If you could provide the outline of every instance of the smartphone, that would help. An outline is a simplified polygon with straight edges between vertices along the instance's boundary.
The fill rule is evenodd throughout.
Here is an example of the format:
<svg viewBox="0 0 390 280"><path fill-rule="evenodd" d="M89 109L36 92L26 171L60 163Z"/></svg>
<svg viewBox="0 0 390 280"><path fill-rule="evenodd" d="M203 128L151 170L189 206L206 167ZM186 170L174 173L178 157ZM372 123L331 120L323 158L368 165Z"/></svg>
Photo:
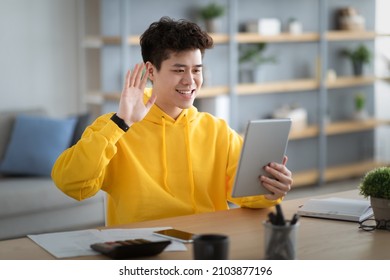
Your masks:
<svg viewBox="0 0 390 280"><path fill-rule="evenodd" d="M193 240L194 234L192 233L187 232L175 229L167 229L165 230L155 231L154 234L160 236L167 238L185 243L191 243Z"/></svg>

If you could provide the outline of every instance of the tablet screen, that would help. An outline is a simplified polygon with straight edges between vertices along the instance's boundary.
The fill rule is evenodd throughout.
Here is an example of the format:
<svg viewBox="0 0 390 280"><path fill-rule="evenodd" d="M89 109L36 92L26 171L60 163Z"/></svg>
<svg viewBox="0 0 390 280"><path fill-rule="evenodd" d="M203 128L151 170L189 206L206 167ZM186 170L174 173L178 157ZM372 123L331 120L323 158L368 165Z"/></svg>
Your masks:
<svg viewBox="0 0 390 280"><path fill-rule="evenodd" d="M236 173L235 181L232 193L232 197L240 197L260 195L270 193L261 183L259 180L259 175L271 176L262 168L272 162L281 163L286 152L291 123L291 119L267 119L263 120L255 120L249 121L244 138L244 143L242 149L238 166Z"/></svg>

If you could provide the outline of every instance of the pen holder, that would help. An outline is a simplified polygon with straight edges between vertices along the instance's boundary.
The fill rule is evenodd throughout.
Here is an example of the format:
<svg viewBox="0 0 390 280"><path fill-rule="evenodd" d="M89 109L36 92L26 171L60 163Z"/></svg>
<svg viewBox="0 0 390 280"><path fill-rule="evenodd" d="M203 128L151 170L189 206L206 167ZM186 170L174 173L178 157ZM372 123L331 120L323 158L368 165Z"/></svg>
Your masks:
<svg viewBox="0 0 390 280"><path fill-rule="evenodd" d="M267 221L263 222L265 231L264 234L264 250L265 259L270 260L292 260L296 259L296 251L297 243L296 238L299 222L292 225L287 221L285 225L275 225Z"/></svg>

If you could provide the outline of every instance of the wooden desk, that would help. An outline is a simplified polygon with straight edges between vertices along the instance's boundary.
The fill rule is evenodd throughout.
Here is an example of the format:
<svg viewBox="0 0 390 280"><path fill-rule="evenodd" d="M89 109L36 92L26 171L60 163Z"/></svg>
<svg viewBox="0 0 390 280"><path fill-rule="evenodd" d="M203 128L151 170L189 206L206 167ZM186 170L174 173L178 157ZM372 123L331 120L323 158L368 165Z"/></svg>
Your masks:
<svg viewBox="0 0 390 280"><path fill-rule="evenodd" d="M302 217L300 221L300 227L298 231L298 244L297 259L326 259L330 260L343 259L390 259L390 231L377 230L373 232L366 232L359 230L358 223ZM225 211L186 216L136 223L125 226L121 228L138 228L172 226L172 227L196 233L224 233L230 237L230 259L263 259L263 227L262 223L271 209L259 209L255 210L239 208ZM28 238L0 241L0 259L55 259L51 255ZM184 252L165 252L152 258L154 259L192 259L192 246L187 244L188 250ZM290 218L307 199L287 200L283 202L282 206L286 219ZM358 198L357 191L349 191L326 196ZM90 256L77 259L104 259L104 256Z"/></svg>

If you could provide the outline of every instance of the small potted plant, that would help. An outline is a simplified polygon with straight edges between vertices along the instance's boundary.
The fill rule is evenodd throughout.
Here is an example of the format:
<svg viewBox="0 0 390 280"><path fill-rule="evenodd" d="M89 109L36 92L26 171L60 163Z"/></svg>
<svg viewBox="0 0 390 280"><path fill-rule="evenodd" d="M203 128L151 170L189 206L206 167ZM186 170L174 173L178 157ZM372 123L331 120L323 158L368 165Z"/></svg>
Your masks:
<svg viewBox="0 0 390 280"><path fill-rule="evenodd" d="M347 57L351 60L353 68L353 72L355 76L361 76L363 73L363 66L371 61L371 53L369 49L364 45L359 45L356 49L350 50L352 49L343 49L341 53L343 55Z"/></svg>
<svg viewBox="0 0 390 280"><path fill-rule="evenodd" d="M390 219L390 167L379 167L373 169L366 174L361 181L359 186L360 194L367 198L370 197L371 206L373 210L376 221L384 220L389 221Z"/></svg>
<svg viewBox="0 0 390 280"><path fill-rule="evenodd" d="M214 33L217 31L216 23L215 20L223 15L225 11L225 7L214 2L213 2L209 4L201 8L200 7L199 13L201 18L205 21L206 27L207 32Z"/></svg>
<svg viewBox="0 0 390 280"><path fill-rule="evenodd" d="M302 26L301 22L300 22L295 18L290 18L288 21L287 25L287 29L288 33L295 34L301 34L302 32Z"/></svg>
<svg viewBox="0 0 390 280"><path fill-rule="evenodd" d="M368 118L368 115L366 110L365 109L365 96L362 92L358 92L354 97L355 105L354 119L359 120L364 120Z"/></svg>
<svg viewBox="0 0 390 280"><path fill-rule="evenodd" d="M261 82L261 65L268 63L277 63L275 56L265 56L264 52L266 48L266 43L255 43L257 44L242 45L240 52L241 54L239 58L240 67L241 75L241 82ZM249 76L251 78L245 78L245 76Z"/></svg>

